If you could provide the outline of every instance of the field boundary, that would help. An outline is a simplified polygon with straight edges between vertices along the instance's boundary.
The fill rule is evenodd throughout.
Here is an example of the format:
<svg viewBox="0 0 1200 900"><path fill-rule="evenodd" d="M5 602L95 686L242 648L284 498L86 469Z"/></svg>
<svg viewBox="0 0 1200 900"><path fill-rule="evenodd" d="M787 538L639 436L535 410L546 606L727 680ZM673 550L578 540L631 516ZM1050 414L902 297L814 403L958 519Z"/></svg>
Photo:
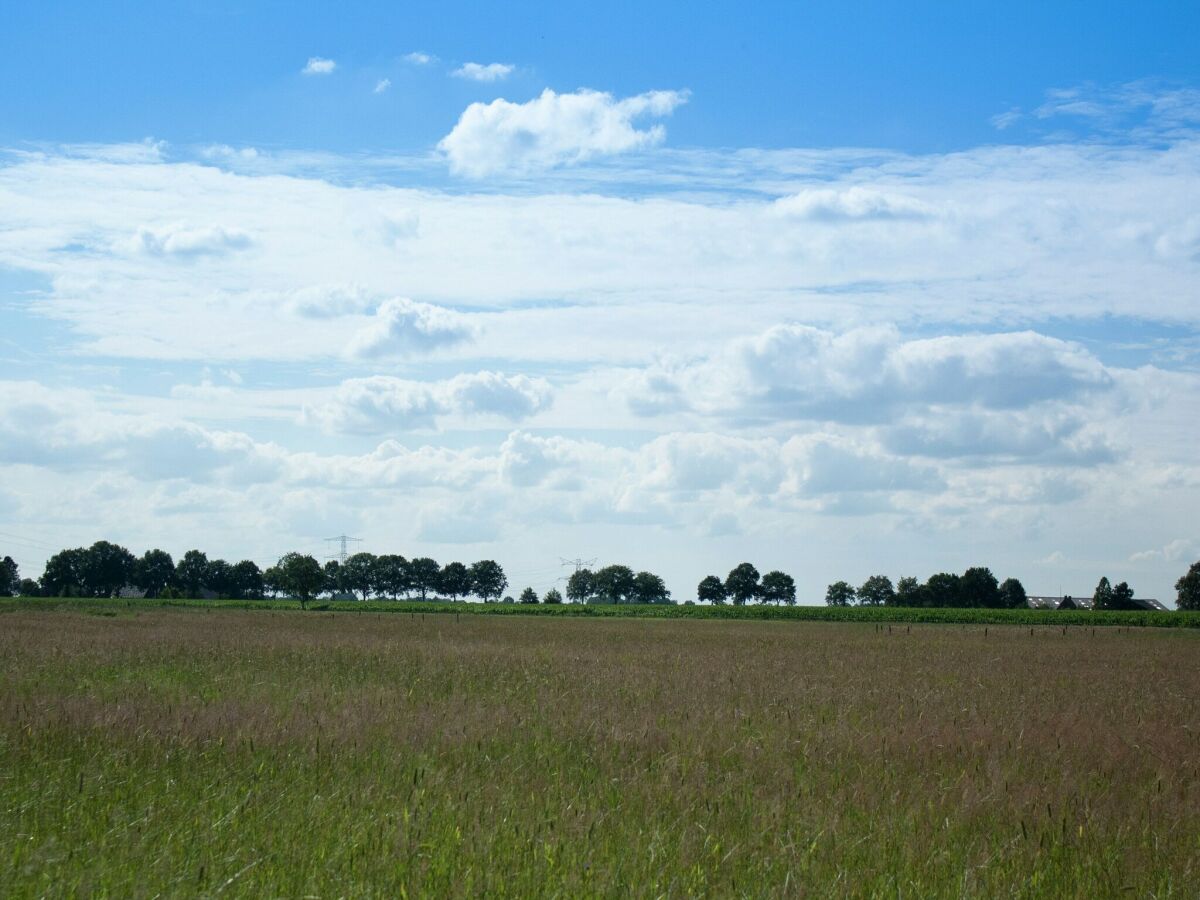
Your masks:
<svg viewBox="0 0 1200 900"><path fill-rule="evenodd" d="M1107 611L955 608L784 606L732 606L633 604L542 605L436 601L318 601L309 605L309 612L491 615L548 616L584 618L776 620L887 623L922 623L1050 626L1098 626L1200 628L1200 612ZM0 598L0 613L20 610L71 611L110 615L161 608L301 611L299 601L285 599L253 600L134 599L112 598Z"/></svg>

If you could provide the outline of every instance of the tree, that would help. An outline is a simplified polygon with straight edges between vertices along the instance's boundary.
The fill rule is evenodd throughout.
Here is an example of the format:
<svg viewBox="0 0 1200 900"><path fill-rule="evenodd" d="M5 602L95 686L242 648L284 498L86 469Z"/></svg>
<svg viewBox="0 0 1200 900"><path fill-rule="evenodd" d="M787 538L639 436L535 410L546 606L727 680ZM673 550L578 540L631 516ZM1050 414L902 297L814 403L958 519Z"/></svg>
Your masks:
<svg viewBox="0 0 1200 900"><path fill-rule="evenodd" d="M263 573L263 578L264 592L274 597L286 591L283 574L277 565L268 567ZM327 584L328 574L327 576L328 565L323 573L323 583Z"/></svg>
<svg viewBox="0 0 1200 900"><path fill-rule="evenodd" d="M874 606L887 605L894 605L896 601L896 592L889 577L885 575L874 575L869 577L857 591L858 600L861 605L870 605Z"/></svg>
<svg viewBox="0 0 1200 900"><path fill-rule="evenodd" d="M828 586L825 599L828 606L848 606L854 603L856 594L855 590L851 585L844 581L838 581Z"/></svg>
<svg viewBox="0 0 1200 900"><path fill-rule="evenodd" d="M1115 609L1114 603L1113 590L1108 578L1104 576L1099 581L1093 595L1093 607L1097 610L1104 610Z"/></svg>
<svg viewBox="0 0 1200 900"><path fill-rule="evenodd" d="M1009 577L999 586L1000 604L1001 608L1024 608L1027 604L1027 595L1024 586L1018 579Z"/></svg>
<svg viewBox="0 0 1200 900"><path fill-rule="evenodd" d="M922 605L939 608L962 606L962 598L960 586L960 578L957 574L949 573L936 573L927 580L923 588L922 597Z"/></svg>
<svg viewBox="0 0 1200 900"><path fill-rule="evenodd" d="M701 602L707 602L713 605L721 605L726 602L727 594L724 583L716 575L709 575L702 579L697 586L697 599Z"/></svg>
<svg viewBox="0 0 1200 900"><path fill-rule="evenodd" d="M922 605L922 587L916 577L906 576L899 579L897 583L895 604L904 607L914 607Z"/></svg>
<svg viewBox="0 0 1200 900"><path fill-rule="evenodd" d="M633 597L636 584L636 577L629 567L617 564L605 567L595 572L593 579L594 598L603 603L615 603L627 602Z"/></svg>
<svg viewBox="0 0 1200 900"><path fill-rule="evenodd" d="M157 598L163 590L175 581L175 564L170 554L160 549L153 549L145 552L135 564L132 579L133 584L145 592L146 597Z"/></svg>
<svg viewBox="0 0 1200 900"><path fill-rule="evenodd" d="M369 600L369 596L375 585L376 563L376 558L373 554L366 552L360 552L349 556L341 567L342 581L342 586L352 591L361 592L363 601Z"/></svg>
<svg viewBox="0 0 1200 900"><path fill-rule="evenodd" d="M19 572L19 566L11 556L5 556L0 562L0 596L12 596L18 591L20 583Z"/></svg>
<svg viewBox="0 0 1200 900"><path fill-rule="evenodd" d="M472 583L469 568L460 562L451 562L442 567L439 575L438 586L441 593L454 601L471 593Z"/></svg>
<svg viewBox="0 0 1200 900"><path fill-rule="evenodd" d="M262 599L264 594L264 581L263 574L255 562L248 560L243 560L231 566L232 595L239 599Z"/></svg>
<svg viewBox="0 0 1200 900"><path fill-rule="evenodd" d="M82 559L81 579L84 590L89 596L109 597L114 596L124 587L130 583L136 559L125 547L102 540L96 542L84 552Z"/></svg>
<svg viewBox="0 0 1200 900"><path fill-rule="evenodd" d="M998 608L1001 604L998 580L988 567L973 567L967 569L960 578L959 586L960 598L960 605L972 608Z"/></svg>
<svg viewBox="0 0 1200 900"><path fill-rule="evenodd" d="M493 602L501 596L508 585L507 579L501 566L493 560L480 560L471 565L469 572L471 583L471 592L486 602Z"/></svg>
<svg viewBox="0 0 1200 900"><path fill-rule="evenodd" d="M82 581L83 558L86 551L82 548L64 549L47 560L41 580L42 596L53 597L67 597L80 595L83 591Z"/></svg>
<svg viewBox="0 0 1200 900"><path fill-rule="evenodd" d="M1116 585L1112 590L1113 600L1113 608L1120 610L1133 610L1139 608L1133 603L1134 591L1127 583L1123 581Z"/></svg>
<svg viewBox="0 0 1200 900"><path fill-rule="evenodd" d="M1195 611L1200 610L1200 562L1194 562L1189 568L1188 572L1176 582L1177 599L1176 603L1178 610L1190 610Z"/></svg>
<svg viewBox="0 0 1200 900"><path fill-rule="evenodd" d="M340 561L336 559L328 559L323 566L323 581L322 592L329 594L331 598L335 599L346 592L344 581L344 575ZM266 572L263 577L266 578Z"/></svg>
<svg viewBox="0 0 1200 900"><path fill-rule="evenodd" d="M634 602L652 604L671 604L670 592L666 587L664 580L659 576L643 570L635 575L632 596Z"/></svg>
<svg viewBox="0 0 1200 900"><path fill-rule="evenodd" d="M41 596L41 591L39 583L35 579L26 578L20 580L18 591L18 596L25 597L36 597Z"/></svg>
<svg viewBox="0 0 1200 900"><path fill-rule="evenodd" d="M520 595L519 600L520 604L536 604L539 602L537 594L531 587L526 587Z"/></svg>
<svg viewBox="0 0 1200 900"><path fill-rule="evenodd" d="M561 605L563 602L563 596L557 589L552 588L543 595L542 603L548 605Z"/></svg>
<svg viewBox="0 0 1200 900"><path fill-rule="evenodd" d="M765 574L762 579L761 590L762 602L768 603L794 605L796 601L796 589L794 579L789 575L780 571L772 571Z"/></svg>
<svg viewBox="0 0 1200 900"><path fill-rule="evenodd" d="M407 593L410 588L408 561L404 556L397 554L385 554L377 557L374 576L377 592L381 592L392 599L397 599L401 593Z"/></svg>
<svg viewBox="0 0 1200 900"><path fill-rule="evenodd" d="M572 603L586 603L595 595L594 573L586 568L579 568L568 579L566 589L566 596Z"/></svg>
<svg viewBox="0 0 1200 900"><path fill-rule="evenodd" d="M206 586L220 598L228 598L233 597L235 590L233 568L228 562L223 559L209 560Z"/></svg>
<svg viewBox="0 0 1200 900"><path fill-rule="evenodd" d="M187 597L199 597L203 589L207 586L208 574L208 558L204 552L192 549L186 552L176 567L176 581L182 589Z"/></svg>
<svg viewBox="0 0 1200 900"><path fill-rule="evenodd" d="M409 574L413 589L417 591L422 601L427 600L430 592L436 590L440 573L440 568L437 562L430 558L421 557L413 559L409 565Z"/></svg>
<svg viewBox="0 0 1200 900"><path fill-rule="evenodd" d="M281 588L299 600L303 609L307 609L307 604L324 588L325 574L317 560L311 556L294 552L290 552L281 557L276 567Z"/></svg>
<svg viewBox="0 0 1200 900"><path fill-rule="evenodd" d="M724 585L727 594L735 605L742 605L758 597L760 589L758 570L751 564L744 561L729 572Z"/></svg>

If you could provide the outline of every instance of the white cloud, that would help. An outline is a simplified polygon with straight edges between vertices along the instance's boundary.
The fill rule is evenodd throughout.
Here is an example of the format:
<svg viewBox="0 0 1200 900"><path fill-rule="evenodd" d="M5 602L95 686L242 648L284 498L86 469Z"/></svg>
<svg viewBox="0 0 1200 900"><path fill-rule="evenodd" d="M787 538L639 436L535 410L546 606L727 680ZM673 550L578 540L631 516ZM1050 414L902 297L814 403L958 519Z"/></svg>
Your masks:
<svg viewBox="0 0 1200 900"><path fill-rule="evenodd" d="M422 66L429 65L437 59L434 55L419 51L414 51L407 54L403 57L403 60L413 65Z"/></svg>
<svg viewBox="0 0 1200 900"><path fill-rule="evenodd" d="M999 113L991 117L989 121L997 130L1005 130L1018 122L1024 116L1019 107L1013 107L1003 113Z"/></svg>
<svg viewBox="0 0 1200 900"><path fill-rule="evenodd" d="M514 69L514 65L499 63L481 64L473 62L467 62L451 73L455 77L487 83L505 79Z"/></svg>
<svg viewBox="0 0 1200 900"><path fill-rule="evenodd" d="M843 190L822 188L809 189L778 199L774 207L781 215L822 222L907 219L921 219L930 216L933 211L928 205L907 196L855 186Z"/></svg>
<svg viewBox="0 0 1200 900"><path fill-rule="evenodd" d="M357 331L346 346L346 352L349 357L367 359L425 353L464 342L472 337L472 329L463 317L447 309L402 298L391 298L381 303L375 312L371 322Z"/></svg>
<svg viewBox="0 0 1200 900"><path fill-rule="evenodd" d="M391 82L389 78L382 78L377 81L372 93L379 94L386 92L391 86Z"/></svg>
<svg viewBox="0 0 1200 900"><path fill-rule="evenodd" d="M327 401L304 408L304 418L331 432L367 434L382 434L434 428L443 417L493 416L509 421L523 420L550 407L553 392L547 382L522 375L509 376L487 371L469 374L463 373L441 382L418 382L380 375L343 381Z"/></svg>
<svg viewBox="0 0 1200 900"><path fill-rule="evenodd" d="M892 327L857 328L838 333L805 325L778 325L754 337L738 339L713 356L685 365L648 370L627 380L622 389L632 412L644 416L686 410L750 424L806 420L866 424L897 423L906 412L937 407L999 411L1022 410L1047 401L1073 401L1112 390L1113 377L1098 360L1078 345L1030 332L966 335L906 340Z"/></svg>
<svg viewBox="0 0 1200 900"><path fill-rule="evenodd" d="M540 96L523 104L500 99L487 103L472 103L463 113L455 127L438 145L449 161L453 171L476 178L499 172L524 172L581 162L593 157L609 155L661 143L666 131L660 124L640 131L634 124L637 119L665 117L688 98L686 92L655 91L619 100L607 93L585 90L563 95L547 88Z"/></svg>
<svg viewBox="0 0 1200 900"><path fill-rule="evenodd" d="M195 257L204 256L217 256L251 247L252 241L251 236L242 230L216 226L189 227L178 223L157 228L140 227L128 243L134 250L153 256Z"/></svg>
<svg viewBox="0 0 1200 900"><path fill-rule="evenodd" d="M303 75L325 75L330 74L335 70L337 65L334 60L320 57L310 57L302 71Z"/></svg>
<svg viewBox="0 0 1200 900"><path fill-rule="evenodd" d="M1129 556L1130 561L1138 562L1153 561L1180 562L1191 562L1200 558L1200 543L1187 539L1174 539L1163 547L1134 553Z"/></svg>

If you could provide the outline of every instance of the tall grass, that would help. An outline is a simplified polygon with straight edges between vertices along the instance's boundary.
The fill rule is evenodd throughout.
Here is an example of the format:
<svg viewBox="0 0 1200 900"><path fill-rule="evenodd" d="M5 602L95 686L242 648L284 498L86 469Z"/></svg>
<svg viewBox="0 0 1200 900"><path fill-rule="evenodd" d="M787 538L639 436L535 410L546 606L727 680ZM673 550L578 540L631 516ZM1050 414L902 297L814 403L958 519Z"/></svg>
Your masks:
<svg viewBox="0 0 1200 900"><path fill-rule="evenodd" d="M13 609L0 625L0 896L667 896L716 895L1061 896L1198 896L1200 878L1200 634L1190 631L906 626L844 623L360 615L132 607L112 616Z"/></svg>
<svg viewBox="0 0 1200 900"><path fill-rule="evenodd" d="M399 613L411 616L434 614L619 618L776 620L885 623L927 623L995 625L1188 628L1200 628L1200 612L1053 610L1017 609L879 607L871 606L838 607L820 606L729 605L587 604L539 605L436 601L321 601L309 605L318 612ZM269 610L300 610L300 602L291 599L233 600L66 598L0 598L0 613L19 610L74 610L106 615L165 608Z"/></svg>

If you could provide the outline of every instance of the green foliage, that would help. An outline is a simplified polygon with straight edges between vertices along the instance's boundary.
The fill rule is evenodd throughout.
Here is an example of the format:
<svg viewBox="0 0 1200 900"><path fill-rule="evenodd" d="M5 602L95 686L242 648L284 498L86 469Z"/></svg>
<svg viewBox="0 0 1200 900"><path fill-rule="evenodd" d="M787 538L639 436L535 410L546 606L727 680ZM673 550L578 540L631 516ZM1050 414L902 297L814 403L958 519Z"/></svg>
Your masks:
<svg viewBox="0 0 1200 900"><path fill-rule="evenodd" d="M131 582L145 592L146 597L158 597L164 589L174 583L176 575L174 562L170 554L160 549L153 549L145 552L135 565Z"/></svg>
<svg viewBox="0 0 1200 900"><path fill-rule="evenodd" d="M579 568L568 579L566 589L566 596L572 603L581 604L586 603L595 595L594 578L594 573L586 568Z"/></svg>
<svg viewBox="0 0 1200 900"><path fill-rule="evenodd" d="M364 601L368 600L371 593L376 587L377 565L377 559L374 554L366 552L359 552L348 557L341 568L341 586L345 589L360 593Z"/></svg>
<svg viewBox="0 0 1200 900"><path fill-rule="evenodd" d="M185 592L186 596L194 598L199 597L207 585L208 577L208 558L204 552L194 549L186 552L176 567L175 574L176 583Z"/></svg>
<svg viewBox="0 0 1200 900"><path fill-rule="evenodd" d="M534 604L538 604L539 601L536 593L532 587L527 587L521 592L518 603L527 605Z"/></svg>
<svg viewBox="0 0 1200 900"><path fill-rule="evenodd" d="M665 584L664 580L659 576L643 570L635 575L632 596L633 602L654 604L671 603L671 595Z"/></svg>
<svg viewBox="0 0 1200 900"><path fill-rule="evenodd" d="M469 569L463 564L459 562L450 562L445 565L440 572L438 584L439 590L442 595L448 597L453 601L466 596L472 592L472 581Z"/></svg>
<svg viewBox="0 0 1200 900"><path fill-rule="evenodd" d="M989 568L983 567L971 567L964 572L959 581L959 596L957 605L965 607L988 608L997 608L1002 606L998 580Z"/></svg>
<svg viewBox="0 0 1200 900"><path fill-rule="evenodd" d="M636 585L636 576L630 568L624 565L617 564L604 567L595 572L592 580L593 594L591 599L596 602L617 604L632 601Z"/></svg>
<svg viewBox="0 0 1200 900"><path fill-rule="evenodd" d="M410 561L408 569L411 586L419 595L422 601L427 599L429 593L436 591L441 571L437 562L431 558L419 557Z"/></svg>
<svg viewBox="0 0 1200 900"><path fill-rule="evenodd" d="M556 588L550 588L543 597L542 603L548 605L563 605L563 596Z"/></svg>
<svg viewBox="0 0 1200 900"><path fill-rule="evenodd" d="M1008 578L999 587L1000 599L1000 608L1013 609L1025 608L1027 603L1027 593L1022 583L1017 578Z"/></svg>
<svg viewBox="0 0 1200 900"><path fill-rule="evenodd" d="M1194 562L1189 568L1188 572L1176 582L1175 587L1177 594L1177 607L1181 610L1196 611L1200 610L1200 562Z"/></svg>
<svg viewBox="0 0 1200 900"><path fill-rule="evenodd" d="M282 557L276 565L280 589L296 597L303 609L324 589L325 575L318 561L311 556L292 552Z"/></svg>
<svg viewBox="0 0 1200 900"><path fill-rule="evenodd" d="M832 607L847 607L853 604L856 596L855 589L845 581L838 581L828 586L825 597L826 605Z"/></svg>
<svg viewBox="0 0 1200 900"><path fill-rule="evenodd" d="M714 575L708 575L700 581L697 588L697 598L700 602L704 602L714 605L721 605L725 603L728 597L724 583L720 578Z"/></svg>
<svg viewBox="0 0 1200 900"><path fill-rule="evenodd" d="M790 575L777 570L768 572L763 576L760 591L762 603L795 605L796 599L796 588L794 580Z"/></svg>
<svg viewBox="0 0 1200 900"><path fill-rule="evenodd" d="M502 568L498 563L492 560L482 560L473 564L470 568L471 592L485 602L493 602L501 596L509 584Z"/></svg>
<svg viewBox="0 0 1200 900"><path fill-rule="evenodd" d="M760 575L757 569L751 564L744 561L729 572L724 585L727 596L731 599L734 605L741 606L758 597L760 589Z"/></svg>
<svg viewBox="0 0 1200 900"><path fill-rule="evenodd" d="M863 605L873 606L893 605L896 600L896 594L891 581L886 575L874 575L869 577L857 591L859 603Z"/></svg>
<svg viewBox="0 0 1200 900"><path fill-rule="evenodd" d="M5 556L0 562L0 596L4 597L13 596L19 589L21 582L18 564L9 556Z"/></svg>
<svg viewBox="0 0 1200 900"><path fill-rule="evenodd" d="M1107 577L1101 577L1093 595L1093 607L1097 610L1105 610L1116 609L1112 587Z"/></svg>

